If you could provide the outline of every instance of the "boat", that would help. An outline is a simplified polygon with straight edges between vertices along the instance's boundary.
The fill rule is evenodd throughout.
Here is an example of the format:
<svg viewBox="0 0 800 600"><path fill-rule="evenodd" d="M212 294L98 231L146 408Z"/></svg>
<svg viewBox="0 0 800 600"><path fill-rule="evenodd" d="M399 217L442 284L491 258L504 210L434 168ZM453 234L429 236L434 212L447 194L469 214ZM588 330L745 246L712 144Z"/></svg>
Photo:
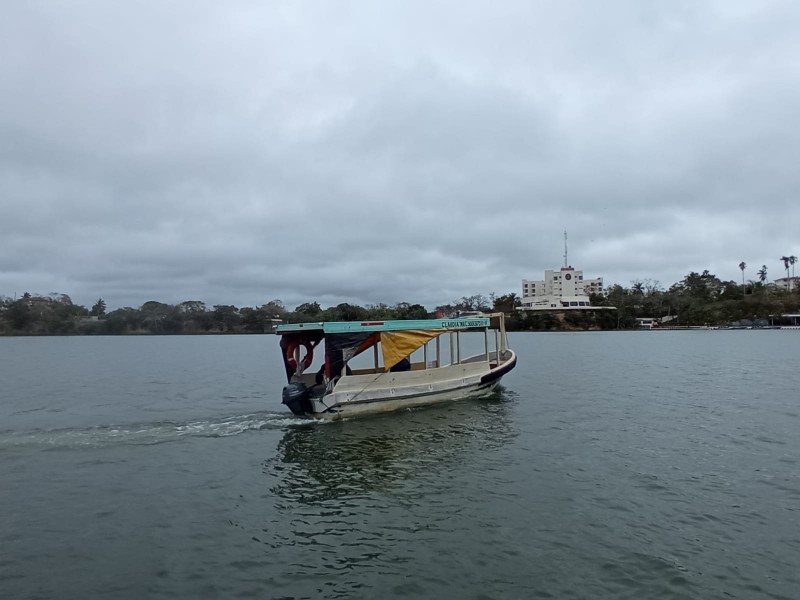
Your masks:
<svg viewBox="0 0 800 600"><path fill-rule="evenodd" d="M464 317L411 320L282 324L276 328L287 379L281 401L297 416L331 420L380 413L489 394L505 374L515 367L517 359L515 352L509 348L502 312ZM476 353L465 357L470 349Z"/></svg>

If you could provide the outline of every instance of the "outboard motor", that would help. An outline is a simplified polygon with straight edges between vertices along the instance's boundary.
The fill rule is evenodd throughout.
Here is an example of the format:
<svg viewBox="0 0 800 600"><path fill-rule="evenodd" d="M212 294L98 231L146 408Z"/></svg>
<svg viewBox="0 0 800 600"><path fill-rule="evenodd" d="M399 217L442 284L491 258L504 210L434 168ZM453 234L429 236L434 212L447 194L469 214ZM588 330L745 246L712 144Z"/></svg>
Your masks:
<svg viewBox="0 0 800 600"><path fill-rule="evenodd" d="M283 388L282 397L282 403L288 407L294 415L301 416L313 412L310 397L310 390L303 382L295 382L289 384Z"/></svg>

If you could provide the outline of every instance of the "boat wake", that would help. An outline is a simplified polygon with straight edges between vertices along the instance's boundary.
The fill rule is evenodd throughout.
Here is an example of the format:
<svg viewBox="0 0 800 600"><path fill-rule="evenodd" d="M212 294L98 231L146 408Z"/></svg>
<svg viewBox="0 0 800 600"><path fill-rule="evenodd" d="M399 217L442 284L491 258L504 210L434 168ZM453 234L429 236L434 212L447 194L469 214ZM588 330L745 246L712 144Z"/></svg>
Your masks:
<svg viewBox="0 0 800 600"><path fill-rule="evenodd" d="M151 445L171 442L186 438L200 437L211 438L229 437L252 431L308 426L311 422L307 419L290 417L283 413L263 412L206 420L201 420L183 423L170 421L121 425L111 425L80 428L45 429L26 431L0 431L0 451L11 448L37 446L47 449L82 448L103 447L121 445Z"/></svg>

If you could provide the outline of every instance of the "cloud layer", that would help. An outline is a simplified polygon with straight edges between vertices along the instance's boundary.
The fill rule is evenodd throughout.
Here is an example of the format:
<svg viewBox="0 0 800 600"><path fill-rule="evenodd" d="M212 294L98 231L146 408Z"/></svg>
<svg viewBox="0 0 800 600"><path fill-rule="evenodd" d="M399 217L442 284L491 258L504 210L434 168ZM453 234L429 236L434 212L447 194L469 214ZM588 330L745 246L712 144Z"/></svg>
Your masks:
<svg viewBox="0 0 800 600"><path fill-rule="evenodd" d="M191 299L248 306L280 298L289 306L317 299L321 304L418 302L430 307L475 293L520 293L520 283L562 263L564 229L570 233L569 263L609 283L651 278L669 286L690 271L708 269L724 279L740 280L739 261L748 262L748 279L765 263L772 277L781 276L780 255L800 253L797 228L792 225L800 177L796 164L800 151L800 6L792 2L506 2L498 7L476 2L329 3L321 2L147 2L125 5L89 0L64 4L29 2L7 6L0 22L0 198L0 294L64 292L86 305L103 296L111 309L152 299L173 303Z"/></svg>

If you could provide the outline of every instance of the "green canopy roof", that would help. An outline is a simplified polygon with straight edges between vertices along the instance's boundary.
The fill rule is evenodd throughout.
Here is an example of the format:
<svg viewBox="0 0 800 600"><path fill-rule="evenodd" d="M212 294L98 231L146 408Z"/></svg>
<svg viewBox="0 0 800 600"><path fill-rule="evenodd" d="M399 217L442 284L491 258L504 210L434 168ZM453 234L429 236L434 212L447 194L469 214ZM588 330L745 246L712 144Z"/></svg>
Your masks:
<svg viewBox="0 0 800 600"><path fill-rule="evenodd" d="M384 331L427 330L461 330L485 328L490 326L490 317L470 317L468 318L409 320L367 321L351 322L332 322L285 324L277 327L276 333L281 334L294 333L311 330L322 330L327 333L379 332Z"/></svg>

